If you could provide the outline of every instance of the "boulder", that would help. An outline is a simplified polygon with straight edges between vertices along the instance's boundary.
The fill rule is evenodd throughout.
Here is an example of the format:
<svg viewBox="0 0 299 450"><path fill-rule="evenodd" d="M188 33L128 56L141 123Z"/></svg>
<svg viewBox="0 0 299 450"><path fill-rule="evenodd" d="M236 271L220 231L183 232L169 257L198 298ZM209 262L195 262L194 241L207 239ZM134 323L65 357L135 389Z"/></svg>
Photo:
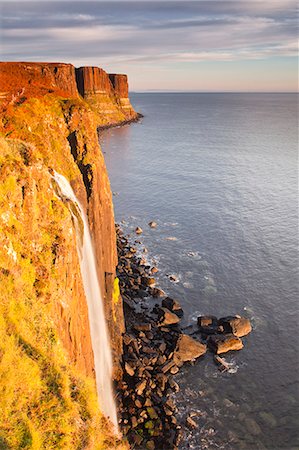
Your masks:
<svg viewBox="0 0 299 450"><path fill-rule="evenodd" d="M193 360L205 354L207 349L206 345L201 343L189 336L184 334L181 334L178 339L174 353L173 360L177 366L182 366L186 362Z"/></svg>
<svg viewBox="0 0 299 450"><path fill-rule="evenodd" d="M159 297L163 297L165 296L165 292L162 290L158 288L152 288L150 292L151 295L155 298Z"/></svg>
<svg viewBox="0 0 299 450"><path fill-rule="evenodd" d="M226 335L213 335L209 336L208 340L208 344L209 348L217 354L225 353L229 351L235 350L239 350L243 348L243 344L242 341L239 337L235 336L232 334L228 334Z"/></svg>
<svg viewBox="0 0 299 450"><path fill-rule="evenodd" d="M126 372L129 376L133 376L135 374L135 370L134 369L131 365L126 362L125 365L125 370Z"/></svg>
<svg viewBox="0 0 299 450"><path fill-rule="evenodd" d="M155 278L151 277L142 277L142 284L143 284L150 287L154 286L156 283L156 282Z"/></svg>
<svg viewBox="0 0 299 450"><path fill-rule="evenodd" d="M144 232L143 231L140 227L136 227L135 232L136 234L140 234Z"/></svg>
<svg viewBox="0 0 299 450"><path fill-rule="evenodd" d="M151 324L149 323L142 323L134 325L134 329L137 331L150 331L151 329Z"/></svg>
<svg viewBox="0 0 299 450"><path fill-rule="evenodd" d="M175 314L168 310L167 308L162 307L160 308L159 308L158 312L160 319L158 325L159 326L167 326L177 324L180 320L180 318Z"/></svg>
<svg viewBox="0 0 299 450"><path fill-rule="evenodd" d="M188 416L186 420L186 424L188 428L192 430L193 429L199 428L198 427L198 426L194 420L189 416Z"/></svg>
<svg viewBox="0 0 299 450"><path fill-rule="evenodd" d="M199 327L209 327L207 326L217 327L218 325L218 321L216 316L199 316L197 320L197 323Z"/></svg>
<svg viewBox="0 0 299 450"><path fill-rule="evenodd" d="M242 337L250 333L252 329L249 319L243 317L235 316L227 316L229 317L220 318L218 322L220 327L221 326L222 326L225 332L231 333L238 337Z"/></svg>
<svg viewBox="0 0 299 450"><path fill-rule="evenodd" d="M181 306L179 302L176 300L169 297L167 297L162 300L162 305L163 307L168 309L180 317L184 316L183 315L183 311Z"/></svg>
<svg viewBox="0 0 299 450"><path fill-rule="evenodd" d="M153 221L151 221L151 223L150 221L148 225L152 228L156 228L157 227L157 223Z"/></svg>

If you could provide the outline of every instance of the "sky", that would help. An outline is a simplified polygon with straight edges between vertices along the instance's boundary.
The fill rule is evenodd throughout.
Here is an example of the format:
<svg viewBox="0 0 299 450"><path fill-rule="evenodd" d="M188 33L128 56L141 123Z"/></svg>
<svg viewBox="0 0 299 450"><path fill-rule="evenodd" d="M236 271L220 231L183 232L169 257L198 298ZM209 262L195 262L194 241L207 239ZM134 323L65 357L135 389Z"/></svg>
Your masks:
<svg viewBox="0 0 299 450"><path fill-rule="evenodd" d="M2 61L47 61L72 63L77 67L84 65L99 66L108 72L128 73L131 91L178 91L221 92L225 91L252 92L293 92L297 90L298 76L298 27L297 2L293 0L269 0L259 1L251 0L163 1L79 1L74 0L54 1L0 1L0 56Z"/></svg>

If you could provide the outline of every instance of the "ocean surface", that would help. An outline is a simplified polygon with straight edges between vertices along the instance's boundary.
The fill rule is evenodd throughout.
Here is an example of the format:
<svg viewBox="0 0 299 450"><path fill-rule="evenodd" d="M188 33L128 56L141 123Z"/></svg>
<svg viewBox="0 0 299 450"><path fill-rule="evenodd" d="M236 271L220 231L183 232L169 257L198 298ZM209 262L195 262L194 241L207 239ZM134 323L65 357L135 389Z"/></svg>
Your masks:
<svg viewBox="0 0 299 450"><path fill-rule="evenodd" d="M181 390L177 397L179 415L183 421L189 411L199 427L193 431L185 430L180 449L262 449L281 450L298 449L298 272L297 99L296 94L165 94L131 94L131 100L136 110L145 116L139 123L101 132L100 142L104 151L114 197L116 221L121 222L125 231L135 238L133 230L139 225L144 231L139 238L148 250L147 259L159 268L158 285L171 296L180 300L185 312L183 325L194 324L198 315L212 314L218 316L241 314L251 319L253 332L243 339L244 349L227 354L224 359L232 365L229 373L221 373L215 365L211 354L181 370L177 377ZM152 230L147 223L153 219L159 225ZM176 283L168 278L171 273L177 277Z"/></svg>

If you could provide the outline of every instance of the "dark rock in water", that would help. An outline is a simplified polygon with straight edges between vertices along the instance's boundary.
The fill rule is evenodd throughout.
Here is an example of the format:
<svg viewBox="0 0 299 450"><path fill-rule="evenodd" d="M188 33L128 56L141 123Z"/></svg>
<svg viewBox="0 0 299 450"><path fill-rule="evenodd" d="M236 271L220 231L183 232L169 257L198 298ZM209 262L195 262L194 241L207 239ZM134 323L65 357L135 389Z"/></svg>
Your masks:
<svg viewBox="0 0 299 450"><path fill-rule="evenodd" d="M189 416L188 416L186 420L186 424L188 428L192 430L193 429L199 428L198 427L198 426L194 420Z"/></svg>
<svg viewBox="0 0 299 450"><path fill-rule="evenodd" d="M161 367L162 372L165 373L169 371L175 364L176 363L172 360L168 361Z"/></svg>
<svg viewBox="0 0 299 450"><path fill-rule="evenodd" d="M161 326L167 326L177 324L180 320L180 318L175 314L170 311L166 308L159 308L158 312L159 316L159 321L158 325Z"/></svg>
<svg viewBox="0 0 299 450"><path fill-rule="evenodd" d="M153 288L149 291L150 293L154 298L163 297L165 296L165 292L162 290L158 288Z"/></svg>
<svg viewBox="0 0 299 450"><path fill-rule="evenodd" d="M157 223L153 221L151 221L151 223L150 221L148 225L152 228L156 228L157 227Z"/></svg>
<svg viewBox="0 0 299 450"><path fill-rule="evenodd" d="M243 344L241 338L237 337L232 334L228 334L226 335L213 335L208 338L208 344L209 348L215 352L217 354L225 353L232 350L239 350L243 348Z"/></svg>
<svg viewBox="0 0 299 450"><path fill-rule="evenodd" d="M150 287L155 285L156 283L156 282L155 278L151 277L142 277L142 284L146 285L144 286L148 286Z"/></svg>
<svg viewBox="0 0 299 450"><path fill-rule="evenodd" d="M137 331L150 331L151 329L151 324L149 323L142 323L134 325L134 329Z"/></svg>
<svg viewBox="0 0 299 450"><path fill-rule="evenodd" d="M249 319L243 317L235 316L227 316L229 317L220 318L218 322L220 327L221 326L222 326L225 332L231 333L238 337L240 337L244 336L248 334L252 331L252 328Z"/></svg>
<svg viewBox="0 0 299 450"><path fill-rule="evenodd" d="M197 323L199 327L210 327L208 326L216 327L218 326L218 322L217 317L213 316L199 316L197 320Z"/></svg>
<svg viewBox="0 0 299 450"><path fill-rule="evenodd" d="M162 306L168 309L177 315L177 316L182 317L183 315L183 311L181 306L179 302L176 300L169 297L167 297L162 300Z"/></svg>
<svg viewBox="0 0 299 450"><path fill-rule="evenodd" d="M178 339L174 353L173 360L178 367L184 364L184 362L190 361L199 357L205 354L207 349L206 345L199 342L187 335L181 334Z"/></svg>

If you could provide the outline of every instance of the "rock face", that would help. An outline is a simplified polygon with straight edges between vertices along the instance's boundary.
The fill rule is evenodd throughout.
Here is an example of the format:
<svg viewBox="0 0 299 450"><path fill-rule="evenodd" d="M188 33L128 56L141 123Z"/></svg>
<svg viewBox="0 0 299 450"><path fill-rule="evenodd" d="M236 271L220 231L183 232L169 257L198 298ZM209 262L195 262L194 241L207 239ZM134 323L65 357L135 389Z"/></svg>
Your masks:
<svg viewBox="0 0 299 450"><path fill-rule="evenodd" d="M138 116L132 106L128 97L128 83L126 75L122 75L114 74L110 76L103 69L96 67L84 67L76 68L72 65L62 63L0 62L0 81L1 79L0 103L8 104L11 103L19 104L32 97L41 97L48 94L52 94L66 98L79 98L80 94L98 116L98 125L102 126L120 123L129 120L135 120Z"/></svg>
<svg viewBox="0 0 299 450"><path fill-rule="evenodd" d="M109 328L114 359L114 377L120 376L119 360L122 352L123 310L115 270L117 262L115 229L111 190L103 157L98 142L97 127L101 121L108 123L110 119L94 111L78 94L74 67L68 64L30 63L0 63L0 84L2 93L0 101L0 160L1 164L0 213L1 240L0 257L1 299L0 304L1 342L9 336L17 345L11 351L15 362L7 365L13 385L19 382L13 378L16 373L25 380L21 387L9 391L12 396L20 392L24 401L20 407L20 415L14 414L16 422L5 426L15 428L36 403L40 408L30 420L30 427L42 442L45 433L52 433L47 427L54 427L53 440L58 432L66 447L71 448L77 445L76 436L85 442L87 448L95 448L94 436L99 442L97 413L94 385L94 366L89 327L87 306L83 287L73 221L68 207L58 197L52 182L51 171L56 170L69 180L77 196L87 213L95 250L100 286L104 300L105 312ZM57 421L47 422L48 416L42 406L46 400L45 410L54 407L63 424L70 420L67 438ZM5 398L0 381L0 392L6 407L17 402L17 398ZM88 433L89 419L84 423L87 416L96 420L91 426L93 431ZM10 348L7 344L2 354L8 361ZM59 440L54 444L47 434L51 446L60 446ZM8 447L19 448L14 441ZM2 330L10 330L2 336Z"/></svg>
<svg viewBox="0 0 299 450"><path fill-rule="evenodd" d="M78 89L79 92L82 97L86 97L91 94L112 94L113 88L108 75L103 69L96 67L81 67L76 69L76 77Z"/></svg>
<svg viewBox="0 0 299 450"><path fill-rule="evenodd" d="M0 75L1 85L0 100L4 100L11 101L15 96L20 101L24 101L24 99L32 97L40 97L49 93L53 93L59 96L73 98L78 98L78 93L75 75L75 69L73 65L61 63L38 63L30 62L26 63L20 62L0 62Z"/></svg>
<svg viewBox="0 0 299 450"><path fill-rule="evenodd" d="M117 123L122 121L134 119L137 116L132 106L128 97L128 84L126 75L119 75L115 74L112 76L108 75L104 70L97 67L81 67L76 70L76 77L79 93L89 104L96 112L102 115L111 122Z"/></svg>

